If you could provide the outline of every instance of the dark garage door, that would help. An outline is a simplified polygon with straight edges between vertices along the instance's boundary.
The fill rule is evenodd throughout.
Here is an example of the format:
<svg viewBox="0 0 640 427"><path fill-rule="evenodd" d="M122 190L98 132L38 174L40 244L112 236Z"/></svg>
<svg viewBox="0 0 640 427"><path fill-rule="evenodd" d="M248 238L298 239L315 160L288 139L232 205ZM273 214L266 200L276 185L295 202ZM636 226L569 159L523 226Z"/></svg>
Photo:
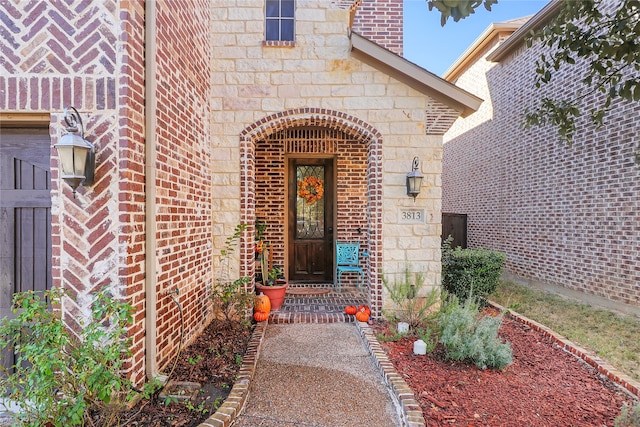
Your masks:
<svg viewBox="0 0 640 427"><path fill-rule="evenodd" d="M45 290L51 288L51 229L50 160L51 142L47 128L39 129L28 129L0 127L0 318L11 315L11 302L13 293L30 290ZM2 354L2 364L10 367L14 359L13 354L6 351Z"/></svg>

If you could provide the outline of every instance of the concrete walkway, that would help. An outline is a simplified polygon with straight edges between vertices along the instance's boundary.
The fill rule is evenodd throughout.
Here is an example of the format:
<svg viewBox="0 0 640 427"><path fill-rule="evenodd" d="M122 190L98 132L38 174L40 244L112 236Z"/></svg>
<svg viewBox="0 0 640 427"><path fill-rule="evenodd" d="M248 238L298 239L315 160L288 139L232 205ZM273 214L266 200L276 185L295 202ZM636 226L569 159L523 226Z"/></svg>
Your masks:
<svg viewBox="0 0 640 427"><path fill-rule="evenodd" d="M280 325L272 324L268 325L249 392L249 397L243 412L232 425L236 427L262 426L269 427L301 426L332 427L359 425L385 427L401 426L398 410L390 392L373 360L371 353L365 346L355 324L349 323L315 324L293 323Z"/></svg>

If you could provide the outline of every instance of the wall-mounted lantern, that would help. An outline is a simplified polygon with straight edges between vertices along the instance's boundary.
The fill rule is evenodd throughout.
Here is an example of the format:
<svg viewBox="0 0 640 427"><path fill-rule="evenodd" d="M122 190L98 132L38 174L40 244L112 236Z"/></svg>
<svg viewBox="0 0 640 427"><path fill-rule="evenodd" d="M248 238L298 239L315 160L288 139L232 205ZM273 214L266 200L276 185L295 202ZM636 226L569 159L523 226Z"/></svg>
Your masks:
<svg viewBox="0 0 640 427"><path fill-rule="evenodd" d="M423 180L423 176L419 169L420 162L417 156L413 160L412 167L412 171L407 174L406 182L407 188L407 195L413 197L414 201L420 192L421 186Z"/></svg>
<svg viewBox="0 0 640 427"><path fill-rule="evenodd" d="M58 143L53 146L57 149L60 161L60 168L61 178L67 182L73 190L74 198L78 185L92 185L94 181L95 165L95 150L94 145L84 139L84 128L79 112L71 106L64 109L64 119L67 133L61 137Z"/></svg>

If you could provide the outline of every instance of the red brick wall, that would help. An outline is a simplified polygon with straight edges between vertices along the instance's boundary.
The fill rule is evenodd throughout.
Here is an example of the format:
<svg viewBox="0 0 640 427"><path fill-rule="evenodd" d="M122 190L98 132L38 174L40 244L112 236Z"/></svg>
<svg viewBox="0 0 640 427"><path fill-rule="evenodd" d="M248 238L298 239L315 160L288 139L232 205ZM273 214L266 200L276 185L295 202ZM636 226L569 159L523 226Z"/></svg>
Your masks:
<svg viewBox="0 0 640 427"><path fill-rule="evenodd" d="M443 176L443 212L468 214L468 242L470 247L484 247L506 252L507 269L521 277L556 284L629 304L640 305L640 267L640 227L637 219L640 208L640 168L633 163L633 151L638 148L639 132L636 119L640 113L640 103L615 102L601 129L594 129L585 118L577 121L577 131L572 148L560 143L555 130L550 128L521 129L523 111L541 97L575 93L578 87L576 69L564 68L554 74L553 83L538 89L533 88L534 65L542 50L537 45L529 49L522 49L486 73L488 95L481 95L493 111L485 110L484 116L475 119L477 126L462 132L455 126L445 138ZM473 65L459 80L458 84L475 93L483 90L465 83L484 73L484 63ZM597 105L602 100L599 95L590 95L584 102L585 106Z"/></svg>
<svg viewBox="0 0 640 427"><path fill-rule="evenodd" d="M105 285L135 306L134 324L131 329L133 357L126 369L137 384L144 379L145 255L144 28L144 1L119 1L81 2L73 9L45 0L19 3L1 2L0 10L9 18L3 22L7 30L0 44L6 55L0 63L0 110L52 112L52 145L62 133L62 109L72 104L81 112L85 125L85 137L97 146L96 183L90 187L80 187L74 200L68 185L58 183L56 153L52 149L53 204L53 267L54 285L67 287L79 302L64 305L66 320L73 326L78 318L87 314L91 293ZM158 102L157 204L158 222L158 362L161 367L174 355L179 342L178 309L163 291L178 287L186 325L185 341L191 339L211 316L211 303L208 294L211 284L211 222L209 104L210 55L208 33L211 2L186 0L182 4L158 2L158 89L156 95Z"/></svg>
<svg viewBox="0 0 640 427"><path fill-rule="evenodd" d="M403 0L363 0L357 9L353 25L354 31L399 55L403 55ZM348 8L353 4L355 0L332 0L335 5L342 8Z"/></svg>
<svg viewBox="0 0 640 427"><path fill-rule="evenodd" d="M157 226L157 332L158 365L161 369L176 354L180 339L180 321L178 308L165 291L178 288L185 326L185 343L192 339L211 318L212 310L210 291L212 284L212 222L209 119L210 115L210 62L209 25L211 2L207 0L176 0L166 3L158 1L157 34L157 89L155 95L157 100L158 132L156 196Z"/></svg>
<svg viewBox="0 0 640 427"><path fill-rule="evenodd" d="M241 200L245 201L241 214L241 223L253 224L255 220L278 215L278 211L271 213L264 210L261 205L266 198L267 185L261 191L258 186L265 177L266 171L259 166L262 162L255 159L269 155L276 170L273 175L284 179L284 163L278 164L284 157L285 147L264 145L269 136L285 129L304 127L325 128L333 132L343 132L350 142L342 141L331 148L320 151L302 147L298 151L287 150L291 152L339 153L342 159L338 159L337 166L338 181L345 178L350 171L359 175L348 178L355 187L348 191L344 189L345 183L337 182L338 191L337 210L347 209L346 204L354 204L350 212L360 211L365 214L349 217L339 214L335 238L359 240L370 255L367 259L366 278L372 310L375 316L381 315L382 301L382 283L380 279L380 268L382 261L382 136L377 130L355 117L332 110L313 108L300 108L277 113L266 117L248 126L241 134ZM255 266L253 234L249 233L250 241L243 241L240 250L242 275L253 275ZM357 227L370 232L360 235L356 233ZM280 252L280 259L284 259L284 253ZM284 216L283 208L273 207L280 210ZM268 235L267 239L273 239L272 235ZM256 196L253 200L254 189Z"/></svg>
<svg viewBox="0 0 640 427"><path fill-rule="evenodd" d="M144 378L144 302L142 298L144 281L144 199L142 113L142 84L144 7L142 1L123 2L120 9L117 1L81 2L70 9L66 4L42 0L29 2L0 2L0 11L6 18L2 22L4 36L0 40L3 55L0 61L0 110L20 112L51 112L52 145L63 134L62 110L71 104L79 110L85 126L85 137L96 146L97 165L95 185L88 187L79 187L77 198L72 197L70 188L58 179L57 152L52 148L52 272L54 285L66 288L76 297L77 302L66 301L64 305L66 323L78 329L78 319L87 315L91 294L101 287L110 286L115 295L131 302L135 308L134 324L131 330L134 356L127 366L129 376L138 383Z"/></svg>
<svg viewBox="0 0 640 427"><path fill-rule="evenodd" d="M282 137L271 137L257 143L255 148L256 178L256 217L267 225L266 238L273 250L273 264L285 265L285 231L287 203L284 192L286 175L285 170L285 154L326 154L336 156L336 181L334 190L337 217L334 227L336 240L347 241L360 241L364 250L368 244L368 234L364 232L358 235L356 229L367 230L367 166L367 145L335 130L336 138L327 138L313 143L305 142L292 149L288 148Z"/></svg>
<svg viewBox="0 0 640 427"><path fill-rule="evenodd" d="M118 210L118 241L122 248L118 272L118 281L125 290L126 298L134 307L134 321L131 328L132 346L132 354L131 377L137 385L145 381L145 304L144 300L145 296L145 189L144 153L145 147L144 122L144 101L141 95L144 91L144 6L143 2L126 2L119 15L121 20L120 25L124 33L119 35L123 45L118 87L118 141L117 150L119 158L117 166ZM96 214L95 222L102 221L101 214Z"/></svg>

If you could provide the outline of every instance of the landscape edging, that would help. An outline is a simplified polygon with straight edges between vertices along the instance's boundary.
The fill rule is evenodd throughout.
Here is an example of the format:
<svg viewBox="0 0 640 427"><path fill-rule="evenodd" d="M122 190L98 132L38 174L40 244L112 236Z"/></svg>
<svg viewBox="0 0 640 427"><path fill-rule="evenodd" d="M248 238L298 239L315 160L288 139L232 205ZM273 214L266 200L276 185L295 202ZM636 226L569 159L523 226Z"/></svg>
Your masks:
<svg viewBox="0 0 640 427"><path fill-rule="evenodd" d="M551 338L562 349L596 369L598 373L606 377L610 380L635 397L640 399L640 383L619 371L609 363L601 359L589 351L578 346L571 341L547 327L514 311L506 308L492 301L487 301L490 305L514 319Z"/></svg>
<svg viewBox="0 0 640 427"><path fill-rule="evenodd" d="M371 327L365 322L355 321L356 325L360 333L384 379L393 392L400 410L403 426L410 427L426 427L422 410L411 389L400 375L396 371L390 360L378 341Z"/></svg>

